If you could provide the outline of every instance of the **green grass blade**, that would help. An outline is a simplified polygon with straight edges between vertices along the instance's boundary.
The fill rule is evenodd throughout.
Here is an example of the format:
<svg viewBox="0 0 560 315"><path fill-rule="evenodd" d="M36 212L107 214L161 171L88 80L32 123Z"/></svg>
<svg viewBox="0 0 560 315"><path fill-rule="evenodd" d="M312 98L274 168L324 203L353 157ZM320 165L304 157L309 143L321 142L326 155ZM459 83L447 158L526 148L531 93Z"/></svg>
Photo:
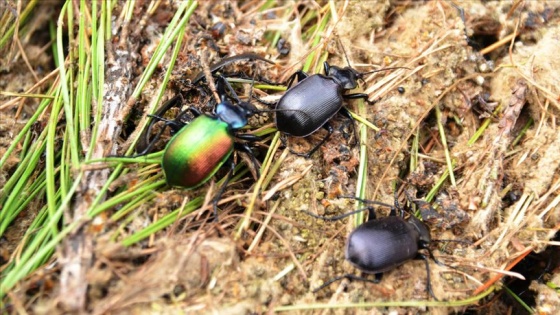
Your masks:
<svg viewBox="0 0 560 315"><path fill-rule="evenodd" d="M196 210L202 205L203 199L202 197L197 197L185 205L184 209L177 209L162 218L148 227L124 239L121 243L125 246L130 246L169 226L175 222L182 217Z"/></svg>

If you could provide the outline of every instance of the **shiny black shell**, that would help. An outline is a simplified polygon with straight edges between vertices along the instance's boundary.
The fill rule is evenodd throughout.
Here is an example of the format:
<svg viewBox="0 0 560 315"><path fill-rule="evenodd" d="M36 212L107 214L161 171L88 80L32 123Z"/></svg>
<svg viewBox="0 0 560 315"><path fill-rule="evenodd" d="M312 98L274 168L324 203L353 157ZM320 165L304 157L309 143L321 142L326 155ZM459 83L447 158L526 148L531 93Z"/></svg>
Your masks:
<svg viewBox="0 0 560 315"><path fill-rule="evenodd" d="M381 273L392 269L417 256L421 241L429 241L429 232L425 226L421 222L416 219L410 219L407 221L400 217L396 216L391 216L380 219L368 221L357 227L350 235L347 242L346 251L346 259L357 268L367 273ZM420 223L420 226L415 223Z"/></svg>
<svg viewBox="0 0 560 315"><path fill-rule="evenodd" d="M275 121L278 130L282 132L293 136L300 137L308 136L324 125L328 121L340 110L343 104L343 87L331 77L319 74L315 74L304 79L285 93L279 101L276 107L277 111Z"/></svg>

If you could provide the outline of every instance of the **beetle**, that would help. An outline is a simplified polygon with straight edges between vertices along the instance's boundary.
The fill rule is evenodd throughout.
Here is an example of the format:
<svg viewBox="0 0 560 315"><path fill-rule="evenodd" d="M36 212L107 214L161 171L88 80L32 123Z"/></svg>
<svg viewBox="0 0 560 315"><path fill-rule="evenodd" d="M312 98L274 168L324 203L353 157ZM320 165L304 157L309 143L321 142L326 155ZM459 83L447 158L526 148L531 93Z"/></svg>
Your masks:
<svg viewBox="0 0 560 315"><path fill-rule="evenodd" d="M189 107L173 120L167 120L161 117L151 116L157 119L162 120L176 132L166 146L161 163L168 185L182 187L186 189L193 189L202 185L215 175L222 166L228 165L229 169L225 181L218 191L213 201L215 220L217 217L217 204L234 171L235 165L231 154L236 150L248 153L256 170L258 168L258 164L248 143L262 140L256 135L238 133L238 130L246 125L248 117L254 113L254 109L250 103L241 101L232 89L230 92L233 96L228 95L221 85L224 84L231 89L224 78L220 78L218 86L221 102L215 106L213 113L204 114L195 107ZM176 106L181 99L179 96L175 96L161 107L166 108L171 108ZM189 111L195 118L185 124L182 119ZM232 97L236 102L235 106L228 98ZM236 139L247 141L237 143Z"/></svg>
<svg viewBox="0 0 560 315"><path fill-rule="evenodd" d="M213 114L203 114L193 106L188 109L196 117L176 133L166 146L162 162L162 167L169 185L183 187L189 189L196 188L207 182L230 157L234 149L241 150L252 155L251 149L245 144L235 142L235 138L251 141L259 141L260 137L248 134L238 134L237 130L247 125L247 117L252 113L247 108L233 105L230 101L224 98L221 103L217 104Z"/></svg>
<svg viewBox="0 0 560 315"><path fill-rule="evenodd" d="M275 123L278 130L285 134L297 137L304 137L313 133L322 127L329 133L307 153L291 152L300 156L309 157L331 136L333 129L328 122L335 114L339 112L353 121L351 114L343 105L343 99L367 99L368 95L364 93L345 94L345 92L356 88L358 79L362 78L367 73L361 73L350 67L341 68L336 66L332 66L325 60L324 65L325 75L321 74L310 75L300 70L293 74L287 81L287 92L280 98L275 107L276 112ZM298 81L297 85L291 87L297 76Z"/></svg>
<svg viewBox="0 0 560 315"><path fill-rule="evenodd" d="M300 70L291 75L287 82L287 91L275 105L275 123L277 130L287 135L298 137L307 137L322 127L327 130L327 135L307 153L301 153L290 150L294 154L308 158L322 145L327 141L333 132L333 128L328 123L335 114L340 113L349 119L355 132L354 120L348 109L343 106L343 101L349 99L364 99L370 104L376 103L367 99L368 95L364 93L345 93L356 88L359 80L368 74L401 68L409 69L405 67L396 67L386 68L365 72L359 72L349 66L343 68L331 65L324 61L324 74L316 74L310 75ZM291 87L297 77L299 83ZM287 142L282 138L283 144Z"/></svg>
<svg viewBox="0 0 560 315"><path fill-rule="evenodd" d="M155 122L162 119L153 119L144 130L139 138L138 143L136 147L137 155L143 155L150 152L157 141L161 136L165 130L162 127L153 139L149 139ZM238 61L245 60L251 61L256 60L263 61L271 64L275 63L254 53L245 53L224 58L209 67L210 74L214 75L228 65ZM161 117L173 107L179 107L183 104L176 99L173 98L164 104L151 116L157 118ZM192 79L191 83L194 87L200 84L207 78L203 70ZM230 85L226 81L224 76L218 76L230 91L232 90ZM170 124L166 124L170 126L177 125L177 122ZM177 131L181 128L171 128ZM235 94L234 99L238 97Z"/></svg>
<svg viewBox="0 0 560 315"><path fill-rule="evenodd" d="M339 280L346 278L377 283L381 280L382 273L393 269L413 259L424 259L427 275L427 292L437 301L431 286L428 256L437 264L442 264L434 256L429 246L432 240L429 230L426 225L413 215L408 216L408 220L404 218L404 209L399 205L396 197L394 206L379 202L353 197L344 197L358 200L371 206L337 216L331 217L324 217L306 211L306 213L316 218L331 221L339 220L359 212L368 210L369 214L369 219L352 231L346 242L345 257L352 265L364 273L375 275L375 280L371 280L352 274L347 274L333 278L314 290L316 292ZM391 216L377 219L373 210L372 204L391 208ZM429 256L424 255L419 250L426 250ZM397 208L401 214L397 216Z"/></svg>

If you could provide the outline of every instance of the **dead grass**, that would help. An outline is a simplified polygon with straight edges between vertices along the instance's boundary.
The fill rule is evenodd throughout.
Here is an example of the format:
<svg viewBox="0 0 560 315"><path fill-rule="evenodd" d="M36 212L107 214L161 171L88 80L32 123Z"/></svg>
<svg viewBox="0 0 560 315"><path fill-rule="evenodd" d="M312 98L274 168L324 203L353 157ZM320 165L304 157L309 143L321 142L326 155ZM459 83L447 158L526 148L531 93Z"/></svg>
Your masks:
<svg viewBox="0 0 560 315"><path fill-rule="evenodd" d="M472 40L492 35L493 45L472 48L465 39L465 27L458 10L447 2L435 1L423 3L332 2L327 4L280 2L267 8L256 0L239 4L220 2L213 6L202 1L188 24L164 98L179 93L192 95L185 81L200 71L199 60L218 61L221 56L253 51L275 61L277 66L239 64L231 71L257 72L279 83L304 66L309 73L321 72L323 59L337 65L346 65L339 39L353 67L363 72L384 67L408 67L369 75L362 88L377 104L365 106L363 118L381 129L367 135L366 197L392 204L394 181L408 180L407 191L431 203L438 212L426 220L434 239L459 239L473 244L437 243L436 257L456 269L430 263L433 290L441 302L430 300L425 290L426 276L423 262L412 261L386 273L379 284L342 281L314 294L312 290L336 275L357 272L344 259L345 238L354 227L352 222L325 222L306 215L302 210L329 216L350 211L354 205L335 196L356 194L360 153L343 134L343 119L333 118L336 134L309 160L288 153L265 127L273 120L264 113L251 120L251 132L266 134L258 158L264 164L259 180L248 174L236 179L221 200L220 222L206 221L215 187L213 182L194 191L158 187L124 214L112 219L124 202L104 210L92 220L84 220L70 235L90 238L89 261L79 254L68 259L68 245L61 244L49 260L5 293L3 312L61 313L69 280L60 274L69 261L84 261L82 278L86 303L83 309L69 309L96 314L202 312L234 313L287 311L303 313L389 313L444 313L470 310L482 313L503 313L518 306L504 304L500 289L505 276L523 278L525 274L510 270L527 256L559 244L552 240L560 227L560 132L557 122L560 109L558 18L558 1L461 3L466 15L466 32ZM47 46L23 38L20 44L2 48L10 53L1 61L0 102L0 122L0 152L2 156L37 105L28 94L43 93L59 76L50 64L32 53ZM135 87L176 7L164 1L148 5L134 4L134 14L141 18L121 28L135 44L136 67L130 67L130 88ZM160 63L137 99L124 90L119 90L130 114L114 121L125 130L116 144L120 152L131 146L150 105L154 105L167 64ZM7 230L1 243L4 267L17 259L33 214L28 208ZM538 298L534 309L545 315L559 312L558 295L550 286L558 284L558 260L555 267L544 273L548 286L536 281L531 286ZM134 191L143 180L158 177L157 167L130 166L108 191L108 200L124 191ZM177 210L179 219L163 230L126 247L122 241ZM12 176L19 159L17 150L0 167L0 187ZM272 44L280 36L292 46L287 57L280 54ZM321 135L302 140L289 139L295 150L302 151ZM192 200L201 200L200 210L186 215L181 211ZM281 93L255 87L255 93L264 98L277 98ZM211 29L219 21L227 25L223 37ZM187 99L189 103L204 103L202 95ZM117 16L124 11L119 2L112 13ZM35 26L27 37L42 32ZM27 206L42 207L40 199ZM106 76L110 84L120 76ZM57 21L53 12L47 20ZM1 191L2 199L11 191ZM22 81L17 89L12 83Z"/></svg>

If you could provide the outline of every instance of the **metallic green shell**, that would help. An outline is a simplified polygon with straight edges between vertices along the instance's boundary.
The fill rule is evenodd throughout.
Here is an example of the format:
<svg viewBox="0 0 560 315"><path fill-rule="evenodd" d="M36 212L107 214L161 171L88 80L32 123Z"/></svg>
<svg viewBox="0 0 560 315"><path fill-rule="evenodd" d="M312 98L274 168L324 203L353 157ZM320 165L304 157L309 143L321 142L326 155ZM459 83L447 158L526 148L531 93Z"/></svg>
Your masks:
<svg viewBox="0 0 560 315"><path fill-rule="evenodd" d="M227 124L217 119L203 115L196 118L191 122L180 130L170 141L167 145L162 161L162 165L166 178L168 184L172 186L180 186L189 189L195 188L205 183L211 178L230 156L234 148L234 141L233 136L229 133Z"/></svg>

